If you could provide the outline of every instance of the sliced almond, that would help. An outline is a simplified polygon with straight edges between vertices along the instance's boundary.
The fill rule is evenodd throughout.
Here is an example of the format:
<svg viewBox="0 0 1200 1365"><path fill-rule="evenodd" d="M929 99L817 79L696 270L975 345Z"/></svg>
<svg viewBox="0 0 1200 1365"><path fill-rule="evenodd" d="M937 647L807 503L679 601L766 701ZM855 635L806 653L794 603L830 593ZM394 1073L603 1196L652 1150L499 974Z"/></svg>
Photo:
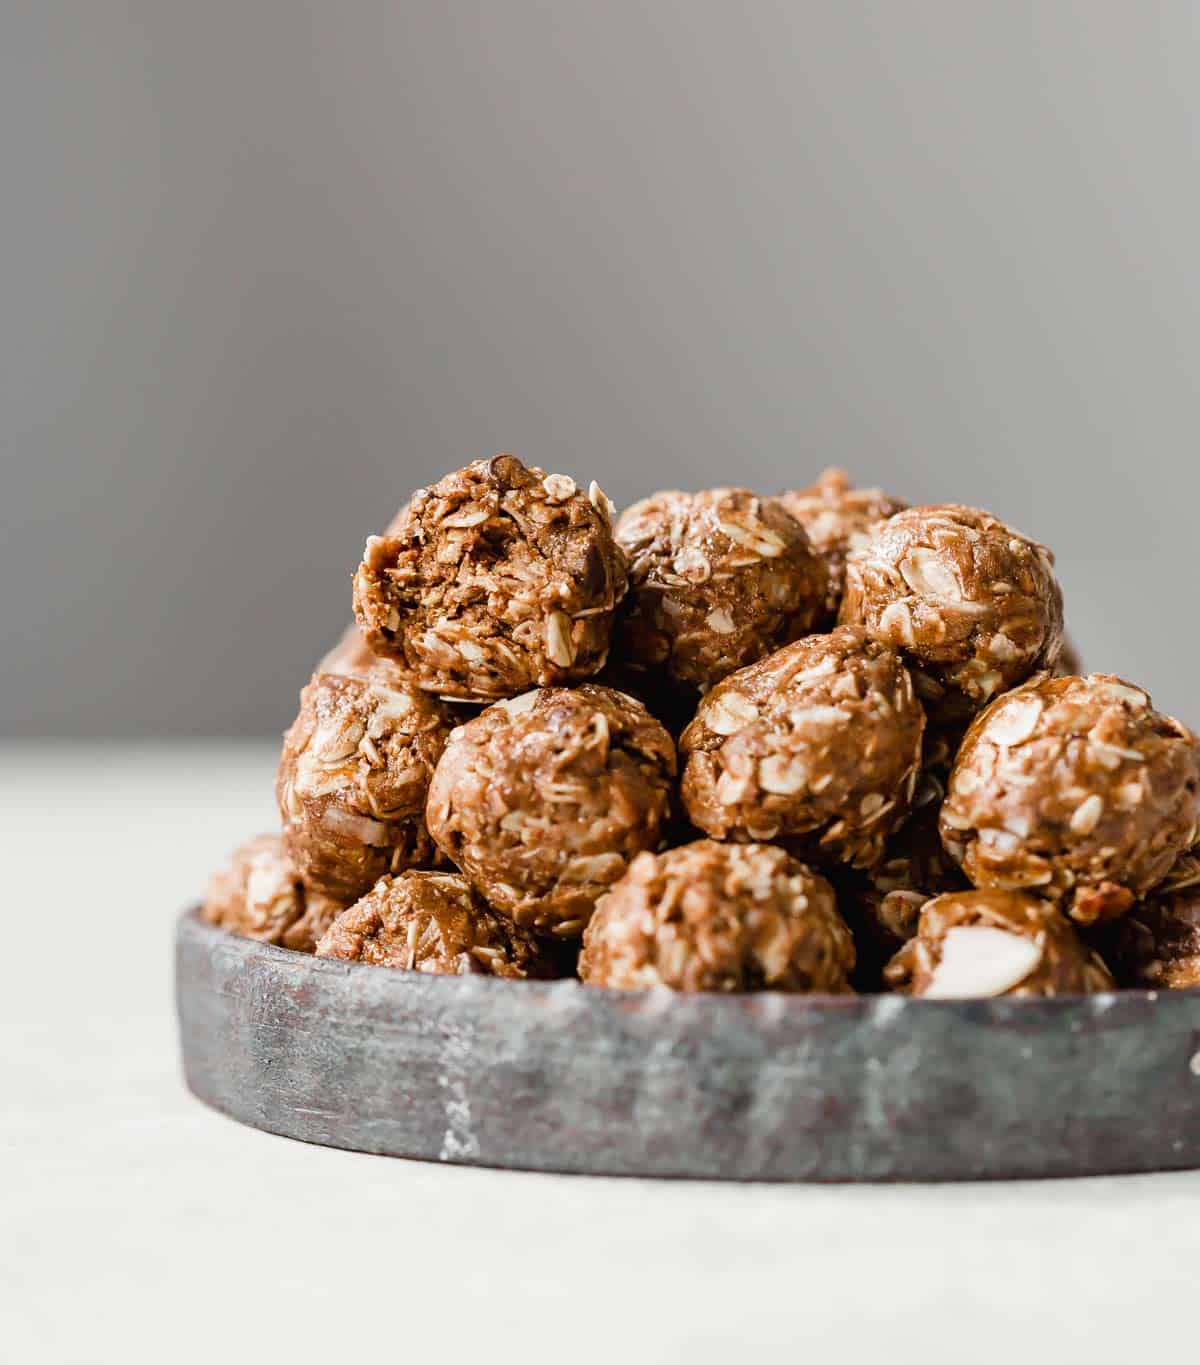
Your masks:
<svg viewBox="0 0 1200 1365"><path fill-rule="evenodd" d="M1074 811L1069 822L1072 832L1084 836L1090 835L1096 828L1103 814L1104 808L1103 798L1094 793L1085 798Z"/></svg>
<svg viewBox="0 0 1200 1365"><path fill-rule="evenodd" d="M995 744L1008 747L1024 742L1035 732L1043 708L1040 701L1033 697L1018 697L1002 704L1001 709L987 720L986 736Z"/></svg>
<svg viewBox="0 0 1200 1365"><path fill-rule="evenodd" d="M701 713L704 724L716 734L727 736L736 733L758 718L759 713L755 704L742 694L734 690L727 690L716 695Z"/></svg>
<svg viewBox="0 0 1200 1365"><path fill-rule="evenodd" d="M1096 695L1128 704L1137 709L1144 709L1149 706L1150 699L1147 693L1135 687L1120 683L1106 681L1093 684L1093 689Z"/></svg>
<svg viewBox="0 0 1200 1365"><path fill-rule="evenodd" d="M959 925L948 930L942 942L941 958L929 984L922 994L926 998L963 998L999 996L1016 987L1036 969L1042 959L1042 946L1037 940L984 925Z"/></svg>
<svg viewBox="0 0 1200 1365"><path fill-rule="evenodd" d="M511 716L521 715L531 710L536 703L539 693L539 689L534 689L518 696L499 701L497 705L502 708Z"/></svg>
<svg viewBox="0 0 1200 1365"><path fill-rule="evenodd" d="M571 619L562 611L554 611L548 616L546 626L546 647L547 655L553 663L561 667L569 667L575 662L576 651L571 635Z"/></svg>
<svg viewBox="0 0 1200 1365"><path fill-rule="evenodd" d="M897 601L890 604L882 613L879 620L879 630L885 639L892 640L911 647L915 643L914 626L910 610L905 602Z"/></svg>
<svg viewBox="0 0 1200 1365"><path fill-rule="evenodd" d="M555 503L564 502L576 492L576 485L573 479L569 476L557 473L553 473L546 476L543 480L543 488L549 500Z"/></svg>
<svg viewBox="0 0 1200 1365"><path fill-rule="evenodd" d="M918 595L953 601L961 601L964 595L956 577L937 552L926 547L918 546L912 548L898 566L901 574L912 591Z"/></svg>
<svg viewBox="0 0 1200 1365"><path fill-rule="evenodd" d="M801 790L807 785L808 769L799 757L775 754L764 758L759 765L759 784L765 792L783 795L791 795Z"/></svg>
<svg viewBox="0 0 1200 1365"><path fill-rule="evenodd" d="M588 498L592 504L610 523L615 513L615 506L597 482L594 480L589 483Z"/></svg>

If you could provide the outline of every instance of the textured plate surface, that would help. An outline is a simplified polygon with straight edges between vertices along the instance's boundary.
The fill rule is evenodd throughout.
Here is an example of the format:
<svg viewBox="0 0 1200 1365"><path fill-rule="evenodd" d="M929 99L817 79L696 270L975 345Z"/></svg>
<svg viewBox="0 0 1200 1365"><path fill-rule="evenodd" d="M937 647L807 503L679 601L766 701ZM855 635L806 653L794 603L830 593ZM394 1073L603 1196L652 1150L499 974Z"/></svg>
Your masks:
<svg viewBox="0 0 1200 1365"><path fill-rule="evenodd" d="M892 997L694 996L588 990L574 982L536 983L423 975L319 959L229 936L188 911L178 921L177 999L186 1083L199 1098L243 1123L309 1142L375 1153L502 1167L601 1174L807 1181L995 1179L1148 1171L1200 1167L1200 992L1129 992L1041 1001L928 1002Z"/></svg>

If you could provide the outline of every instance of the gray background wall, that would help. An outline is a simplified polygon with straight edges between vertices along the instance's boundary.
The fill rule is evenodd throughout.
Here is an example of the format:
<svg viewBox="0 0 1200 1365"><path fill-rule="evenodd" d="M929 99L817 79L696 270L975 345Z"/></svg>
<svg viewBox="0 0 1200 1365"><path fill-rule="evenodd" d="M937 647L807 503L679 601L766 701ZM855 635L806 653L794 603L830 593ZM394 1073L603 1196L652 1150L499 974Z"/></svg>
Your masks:
<svg viewBox="0 0 1200 1365"><path fill-rule="evenodd" d="M1090 662L1143 680L1163 704L1197 721L1197 358L1200 353L1200 6L1120 0L708 3L704 0L427 2L0 0L0 628L0 730L7 734L258 733L285 725L306 672L349 615L349 576L362 543L416 483L497 448L603 483L619 502L658 486L740 480L769 489L805 481L829 461L917 500L951 498L989 506L1058 550L1072 624Z"/></svg>

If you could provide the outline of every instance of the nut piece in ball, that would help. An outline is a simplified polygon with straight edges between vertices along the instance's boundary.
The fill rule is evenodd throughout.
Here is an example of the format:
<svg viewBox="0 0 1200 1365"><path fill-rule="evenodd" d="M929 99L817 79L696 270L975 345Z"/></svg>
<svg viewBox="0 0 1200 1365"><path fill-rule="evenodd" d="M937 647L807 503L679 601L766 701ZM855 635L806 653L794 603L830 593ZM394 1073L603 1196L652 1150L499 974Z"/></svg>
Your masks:
<svg viewBox="0 0 1200 1365"><path fill-rule="evenodd" d="M383 535L370 538L354 582L355 610L370 650L402 661L426 689L448 698L485 701L518 695L532 687L575 682L597 673L606 659L615 608L626 588L624 559L613 538L610 503L596 484L585 493L567 476L525 467L519 459L507 454L474 463L417 492Z"/></svg>
<svg viewBox="0 0 1200 1365"><path fill-rule="evenodd" d="M285 738L275 787L287 850L306 883L348 904L370 889L383 874L429 864L434 852L424 821L424 808L431 775L455 721L449 707L420 689L396 668L381 663L359 675L317 674L302 693L300 712Z"/></svg>
<svg viewBox="0 0 1200 1365"><path fill-rule="evenodd" d="M918 689L934 721L968 715L1040 669L1054 666L1062 646L1062 598L1049 551L983 511L946 504L904 510L880 525L847 559L845 590L838 618L844 624L861 624L873 638L904 651L914 669Z"/></svg>
<svg viewBox="0 0 1200 1365"><path fill-rule="evenodd" d="M1038 895L1060 903L1079 922L1088 923L1120 916L1165 879L1180 856L1195 844L1200 833L1200 745L1185 725L1153 710L1147 693L1115 676L1093 674L1084 678L1043 676L999 698L974 721L957 756L941 813L941 833L946 847L976 887L1034 890Z"/></svg>
<svg viewBox="0 0 1200 1365"><path fill-rule="evenodd" d="M617 523L617 539L628 556L630 591L617 623L614 652L623 670L651 674L664 682L704 691L735 670L765 656L775 648L814 629L824 610L828 575L823 560L815 553L802 527L777 504L745 490L723 488L694 493L660 492L628 508Z"/></svg>
<svg viewBox="0 0 1200 1365"><path fill-rule="evenodd" d="M510 978L534 978L554 975L551 960L530 933L493 913L476 895L465 878L457 874L409 870L397 876L385 876L363 898L337 916L316 947L317 956L435 974L486 974Z"/></svg>
<svg viewBox="0 0 1200 1365"><path fill-rule="evenodd" d="M1113 989L1112 977L1099 957L1088 949L1063 915L1053 905L1025 893L993 890L946 893L929 902L922 912L917 935L899 951L885 970L886 983L902 993L930 998L1027 997L1096 992Z"/></svg>
<svg viewBox="0 0 1200 1365"><path fill-rule="evenodd" d="M265 833L237 848L210 879L202 912L206 921L237 935L306 952L312 952L317 940L345 904L307 888L287 854L279 835Z"/></svg>
<svg viewBox="0 0 1200 1365"><path fill-rule="evenodd" d="M578 971L587 986L737 992L771 989L792 992L850 993L848 977L854 966L853 936L837 912L833 889L827 881L774 845L724 845L704 839L658 855L643 853L600 905L586 932Z"/></svg>
<svg viewBox="0 0 1200 1365"><path fill-rule="evenodd" d="M492 907L528 929L566 939L579 937L598 899L620 877L635 854L659 844L669 815L676 756L671 737L640 703L618 691L593 683L574 689L543 689L495 704L454 731L434 774L427 807L428 828L440 848L467 876Z"/></svg>
<svg viewBox="0 0 1200 1365"><path fill-rule="evenodd" d="M827 622L832 623L836 616L845 584L845 561L848 553L866 543L870 532L878 523L907 508L908 504L876 488L855 489L843 469L825 469L812 486L781 493L776 500L805 530L814 549L825 561L829 576L825 608Z"/></svg>
<svg viewBox="0 0 1200 1365"><path fill-rule="evenodd" d="M681 795L693 824L711 836L743 842L781 838L803 856L865 868L879 861L887 838L906 816L919 772L925 717L899 653L868 638L861 629L839 628L831 634L805 637L724 680L702 699L695 717L680 739L686 762Z"/></svg>

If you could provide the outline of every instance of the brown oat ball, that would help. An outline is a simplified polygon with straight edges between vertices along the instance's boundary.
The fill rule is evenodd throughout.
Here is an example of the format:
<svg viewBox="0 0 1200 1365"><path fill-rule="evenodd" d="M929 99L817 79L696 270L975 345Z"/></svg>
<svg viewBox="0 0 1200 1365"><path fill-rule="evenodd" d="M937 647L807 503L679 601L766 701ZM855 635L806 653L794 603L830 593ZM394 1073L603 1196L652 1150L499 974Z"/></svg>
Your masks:
<svg viewBox="0 0 1200 1365"><path fill-rule="evenodd" d="M640 703L618 691L593 683L574 689L545 689L497 703L454 731L434 774L427 806L428 829L440 848L466 875L494 909L533 931L566 939L579 937L599 897L620 877L635 854L659 844L668 818L677 757L670 736Z"/></svg>
<svg viewBox="0 0 1200 1365"><path fill-rule="evenodd" d="M1183 724L1153 710L1147 693L1114 676L1093 674L1083 678L1041 676L998 699L975 720L957 757L940 817L943 842L976 886L1032 890L1063 905L1074 919L1086 923L1122 915L1166 877L1174 864L1200 837L1200 744Z"/></svg>
<svg viewBox="0 0 1200 1365"><path fill-rule="evenodd" d="M765 845L727 845L703 840L657 855L646 852L634 860L625 876L601 903L585 934L579 974L588 986L631 988L667 987L675 990L740 992L769 989L796 992L848 993L854 961L853 937L837 912L833 889L828 882L777 847Z"/></svg>
<svg viewBox="0 0 1200 1365"><path fill-rule="evenodd" d="M925 719L910 676L896 651L869 639L860 628L839 628L831 634L805 637L725 679L703 698L680 742L686 762L681 794L692 823L711 836L743 842L781 838L802 855L864 868L878 862L889 834L905 819L918 775Z"/></svg>
<svg viewBox="0 0 1200 1365"><path fill-rule="evenodd" d="M777 498L781 506L803 526L813 547L826 563L829 576L825 607L827 621L831 623L836 617L845 584L845 561L848 553L866 543L870 531L880 522L907 508L908 504L876 488L855 489L844 470L829 467L809 487L783 492Z"/></svg>
<svg viewBox="0 0 1200 1365"><path fill-rule="evenodd" d="M828 574L802 527L776 503L742 489L719 488L693 493L664 490L629 507L618 520L616 536L628 556L630 591L617 623L613 649L622 669L650 675L662 682L704 691L735 670L765 656L775 648L812 630L823 613Z"/></svg>
<svg viewBox="0 0 1200 1365"><path fill-rule="evenodd" d="M862 624L872 637L903 651L914 670L918 690L935 721L979 711L993 697L1056 662L1062 646L1062 599L1050 552L982 510L947 504L907 509L878 526L863 545L849 553L846 566L846 586L839 613L842 624Z"/></svg>
<svg viewBox="0 0 1200 1365"><path fill-rule="evenodd" d="M317 956L435 974L486 974L510 978L534 978L554 975L551 960L532 935L490 911L460 874L409 870L397 876L385 876L363 898L337 916L316 947Z"/></svg>
<svg viewBox="0 0 1200 1365"><path fill-rule="evenodd" d="M319 672L302 692L300 712L285 737L276 786L285 844L291 857L306 882L347 904L366 892L383 874L429 864L435 853L423 820L429 781L455 720L450 709L386 663L355 676Z"/></svg>
<svg viewBox="0 0 1200 1365"><path fill-rule="evenodd" d="M614 612L626 586L624 559L613 538L610 503L596 484L584 494L568 476L525 467L519 459L504 453L449 474L432 487L418 490L385 533L369 540L354 582L355 611L370 650L403 662L426 689L448 698L485 701L518 695L533 687L575 682L596 674L606 659Z"/></svg>
<svg viewBox="0 0 1200 1365"><path fill-rule="evenodd" d="M240 936L311 953L318 939L344 905L306 887L285 850L280 835L264 833L241 846L211 876L202 912L207 921Z"/></svg>
<svg viewBox="0 0 1200 1365"><path fill-rule="evenodd" d="M895 956L884 974L889 985L902 993L930 998L959 998L999 996L1028 997L1094 992L1113 989L1112 977L1099 957L1087 948L1070 924L1055 907L1029 894L1010 891L974 890L941 895L927 904L921 914L918 932Z"/></svg>

